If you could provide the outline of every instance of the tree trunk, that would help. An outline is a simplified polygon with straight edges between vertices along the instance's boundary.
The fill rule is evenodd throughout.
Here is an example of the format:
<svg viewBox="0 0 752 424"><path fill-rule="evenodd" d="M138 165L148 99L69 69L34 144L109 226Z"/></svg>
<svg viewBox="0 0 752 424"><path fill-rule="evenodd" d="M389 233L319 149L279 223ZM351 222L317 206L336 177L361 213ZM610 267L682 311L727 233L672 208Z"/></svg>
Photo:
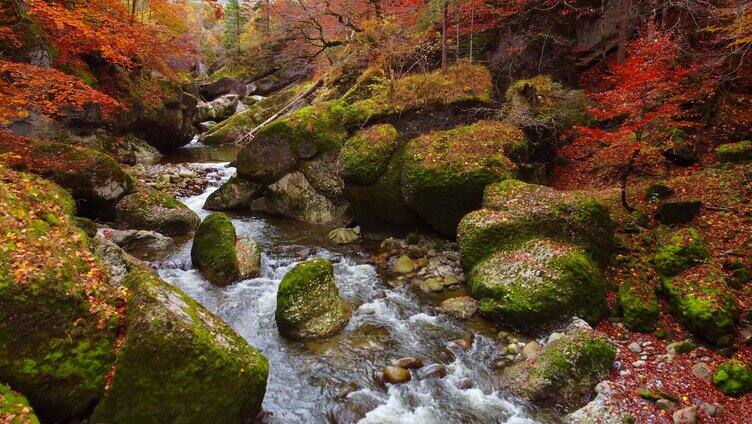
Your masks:
<svg viewBox="0 0 752 424"><path fill-rule="evenodd" d="M471 13L470 33L469 50L469 61L472 62L473 60L473 53L474 31L474 18L475 10L473 6Z"/></svg>
<svg viewBox="0 0 752 424"><path fill-rule="evenodd" d="M618 34L618 40L617 63L622 64L626 58L626 46L628 33L629 17L631 6L631 0L621 0L620 7L620 16Z"/></svg>
<svg viewBox="0 0 752 424"><path fill-rule="evenodd" d="M443 72L447 70L447 22L448 8L446 0L443 0L442 3L442 37L441 41L442 47L441 68Z"/></svg>

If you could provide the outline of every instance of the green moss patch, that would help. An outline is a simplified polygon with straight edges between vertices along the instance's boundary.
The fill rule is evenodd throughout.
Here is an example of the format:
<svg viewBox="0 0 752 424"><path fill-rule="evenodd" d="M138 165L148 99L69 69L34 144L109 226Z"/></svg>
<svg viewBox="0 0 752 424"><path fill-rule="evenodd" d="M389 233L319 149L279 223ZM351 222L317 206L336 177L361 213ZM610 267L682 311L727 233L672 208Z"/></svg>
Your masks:
<svg viewBox="0 0 752 424"><path fill-rule="evenodd" d="M500 252L477 264L469 275L469 286L473 294L479 301L480 313L504 323L520 328L527 328L576 316L595 325L606 311L605 284L598 266L581 249L548 240L534 240L523 245L520 249Z"/></svg>
<svg viewBox="0 0 752 424"><path fill-rule="evenodd" d="M39 421L30 406L27 399L22 395L13 391L7 386L0 384L0 422L7 424L39 424Z"/></svg>
<svg viewBox="0 0 752 424"><path fill-rule="evenodd" d="M654 263L657 271L666 276L676 276L692 266L704 263L709 259L709 249L705 240L699 232L693 228L684 228L664 235L654 258Z"/></svg>
<svg viewBox="0 0 752 424"><path fill-rule="evenodd" d="M722 393L733 396L739 396L752 390L752 368L748 365L739 360L729 360L719 365L713 376L713 381L716 386Z"/></svg>
<svg viewBox="0 0 752 424"><path fill-rule="evenodd" d="M4 236L0 246L0 380L23 392L31 401L40 417L46 420L63 420L81 415L102 396L104 388L104 378L114 361L114 347L118 327L117 294L108 286L106 273L89 248L88 239L76 225L72 217L73 204L69 195L56 185L32 175L13 172L0 167L0 227Z"/></svg>
<svg viewBox="0 0 752 424"><path fill-rule="evenodd" d="M339 297L339 291L335 283L332 264L328 260L318 259L299 264L286 274L279 287L277 295L277 306L275 317L280 333L288 337L296 339L307 339L325 337L333 335L340 331L348 323L351 313L351 308Z"/></svg>
<svg viewBox="0 0 752 424"><path fill-rule="evenodd" d="M631 330L642 332L651 332L655 329L660 316L659 307L655 290L649 285L645 283L632 280L627 280L620 286L618 296L618 309L623 320L624 325Z"/></svg>
<svg viewBox="0 0 752 424"><path fill-rule="evenodd" d="M391 124L382 124L373 126L359 132L347 140L342 150L342 176L347 183L366 185L375 183L386 171L393 153L398 148L398 132Z"/></svg>
<svg viewBox="0 0 752 424"><path fill-rule="evenodd" d="M458 226L458 240L460 247L462 266L469 271L475 264L499 250L514 250L526 241L540 237L582 246L589 255L600 263L607 263L614 246L614 230L608 209L600 200L585 194L576 192L560 192L547 187L523 183L515 180L507 180L488 186L485 191L482 209L472 212L464 217Z"/></svg>
<svg viewBox="0 0 752 424"><path fill-rule="evenodd" d="M239 267L236 249L236 231L229 217L222 213L212 213L200 224L195 234L191 252L191 256L193 263L211 283L222 286L227 285L235 281L239 275Z"/></svg>
<svg viewBox="0 0 752 424"><path fill-rule="evenodd" d="M733 163L745 163L752 162L752 141L742 141L737 143L723 144L716 149L716 154L720 162Z"/></svg>
<svg viewBox="0 0 752 424"><path fill-rule="evenodd" d="M718 345L725 346L730 344L737 308L733 293L727 288L723 272L713 265L705 265L691 269L672 278L665 278L662 282L662 290L666 295L673 311L681 323L689 329L692 333Z"/></svg>
<svg viewBox="0 0 752 424"><path fill-rule="evenodd" d="M97 406L91 419L91 423L231 423L250 422L260 411L265 391L269 368L267 360L230 329L227 325L181 291L146 271L132 271L123 282L132 294L127 303L127 330L123 344L118 353L114 376L105 397Z"/></svg>

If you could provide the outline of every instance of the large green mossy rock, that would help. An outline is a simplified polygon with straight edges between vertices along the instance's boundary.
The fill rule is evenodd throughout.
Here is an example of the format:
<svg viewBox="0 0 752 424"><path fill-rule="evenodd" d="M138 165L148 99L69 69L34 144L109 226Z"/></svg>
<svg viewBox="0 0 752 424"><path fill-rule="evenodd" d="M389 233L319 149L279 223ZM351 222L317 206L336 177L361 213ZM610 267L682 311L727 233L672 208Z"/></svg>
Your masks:
<svg viewBox="0 0 752 424"><path fill-rule="evenodd" d="M520 126L551 129L565 129L575 125L583 125L589 122L591 118L588 111L589 99L583 91L565 89L560 83L553 81L551 77L546 75L541 75L527 79L517 80L508 87L505 96L506 102L502 110L505 119Z"/></svg>
<svg viewBox="0 0 752 424"><path fill-rule="evenodd" d="M154 274L144 271L132 271L124 281L131 294L127 304L126 335L117 357L114 376L105 397L97 406L91 418L91 423L125 424L134 423L234 423L249 422L260 412L269 370L268 361L219 319L178 289L164 282Z"/></svg>
<svg viewBox="0 0 752 424"><path fill-rule="evenodd" d="M392 156L398 146L398 132L391 124L382 124L369 127L357 133L346 142L342 150L342 176L346 183L358 185L369 185L374 183L386 172Z"/></svg>
<svg viewBox="0 0 752 424"><path fill-rule="evenodd" d="M235 175L215 191L209 195L203 207L208 210L219 211L250 208L252 202L262 194L263 188L261 184L248 181Z"/></svg>
<svg viewBox="0 0 752 424"><path fill-rule="evenodd" d="M340 296L335 282L332 263L324 259L318 259L296 265L283 279L279 287L277 295L277 305L275 317L280 332L283 336L295 339L311 339L331 336L341 331L348 322L351 314L351 308Z"/></svg>
<svg viewBox="0 0 752 424"><path fill-rule="evenodd" d="M482 314L497 321L520 328L533 328L541 324L559 321L577 316L593 324L597 323L606 311L605 283L598 266L580 248L548 240L534 240L522 245L518 250L500 251L477 264L469 275L469 286L475 298L479 300L479 309Z"/></svg>
<svg viewBox="0 0 752 424"><path fill-rule="evenodd" d="M721 363L715 371L713 377L713 381L717 388L724 394L732 396L740 396L752 390L752 367L739 360L732 359Z"/></svg>
<svg viewBox="0 0 752 424"><path fill-rule="evenodd" d="M616 350L605 337L588 330L577 330L557 340L547 344L539 355L528 361L520 362L504 370L502 380L509 391L513 394L541 406L556 406L571 409L579 407L588 402L594 394L594 388L597 383L607 378L616 356Z"/></svg>
<svg viewBox="0 0 752 424"><path fill-rule="evenodd" d="M0 383L0 423L7 424L39 424L39 421L27 400L23 395L13 391L7 386Z"/></svg>
<svg viewBox="0 0 752 424"><path fill-rule="evenodd" d="M657 271L666 276L676 276L692 266L701 264L707 261L710 255L708 246L705 240L699 232L693 228L683 228L667 234L664 234L658 248L654 258L654 263Z"/></svg>
<svg viewBox="0 0 752 424"><path fill-rule="evenodd" d="M720 346L727 346L732 342L733 330L737 308L736 302L733 292L728 289L722 270L711 264L693 268L672 278L664 278L662 282L662 291L667 297L673 313L677 316L678 320L692 333Z"/></svg>
<svg viewBox="0 0 752 424"><path fill-rule="evenodd" d="M407 204L436 231L446 235L455 235L458 224L464 215L480 206L484 190L488 184L516 177L516 165L510 158L518 160L526 156L527 142L521 130L501 121L482 121L475 124L444 131L433 132L409 141L406 148L402 176L402 192Z"/></svg>
<svg viewBox="0 0 752 424"><path fill-rule="evenodd" d="M133 181L112 158L96 150L59 143L43 142L16 137L8 136L0 144L0 163L4 163L9 167L17 170L36 174L52 181L69 190L78 205L79 212L87 216L104 217L111 216L115 204L133 189Z"/></svg>
<svg viewBox="0 0 752 424"><path fill-rule="evenodd" d="M467 270L471 270L478 262L500 250L514 250L526 241L536 238L544 238L582 246L589 255L601 264L608 261L614 246L614 233L613 224L607 208L600 200L582 193L557 191L547 187L523 183L515 180L507 180L488 186L485 191L482 209L470 213L463 218L458 227L458 239L460 247L462 265Z"/></svg>
<svg viewBox="0 0 752 424"><path fill-rule="evenodd" d="M0 380L26 395L38 414L46 421L55 422L83 416L103 394L105 376L114 362L114 352L118 329L117 294L108 287L104 269L89 248L89 240L70 218L75 206L68 193L55 185L32 175L13 172L0 167L0 307Z"/></svg>
<svg viewBox="0 0 752 424"><path fill-rule="evenodd" d="M133 193L123 198L116 206L116 221L125 228L155 231L168 236L184 235L193 231L201 223L198 215L172 196L162 192L148 188L140 188Z"/></svg>
<svg viewBox="0 0 752 424"><path fill-rule="evenodd" d="M298 86L282 91L266 98L254 104L247 109L232 116L214 127L209 131L201 136L202 141L207 144L213 145L224 144L231 144L244 135L266 120L285 106L305 89L301 86Z"/></svg>
<svg viewBox="0 0 752 424"><path fill-rule="evenodd" d="M729 163L745 163L752 162L752 141L742 141L735 143L723 144L716 149L716 154L720 162Z"/></svg>
<svg viewBox="0 0 752 424"><path fill-rule="evenodd" d="M655 329L660 316L660 311L656 294L654 288L646 283L629 280L622 283L619 289L618 296L617 308L622 318L624 325L631 330L642 332L651 332Z"/></svg>
<svg viewBox="0 0 752 424"><path fill-rule="evenodd" d="M235 229L231 221L227 215L217 212L209 215L199 226L195 234L191 252L192 263L212 283L219 286L225 286L243 278L250 278L258 276L260 256L259 246L251 239L237 237Z"/></svg>
<svg viewBox="0 0 752 424"><path fill-rule="evenodd" d="M311 159L321 153L340 150L348 133L342 125L340 117L332 111L329 104L305 107L292 114L276 120L264 128L240 150L236 161L239 175L251 181L270 184L292 171L301 160Z"/></svg>
<svg viewBox="0 0 752 424"><path fill-rule="evenodd" d="M200 224L196 231L191 251L192 262L210 282L217 285L224 286L234 282L239 276L239 266L235 247L237 238L235 229L229 217L222 213L212 213Z"/></svg>

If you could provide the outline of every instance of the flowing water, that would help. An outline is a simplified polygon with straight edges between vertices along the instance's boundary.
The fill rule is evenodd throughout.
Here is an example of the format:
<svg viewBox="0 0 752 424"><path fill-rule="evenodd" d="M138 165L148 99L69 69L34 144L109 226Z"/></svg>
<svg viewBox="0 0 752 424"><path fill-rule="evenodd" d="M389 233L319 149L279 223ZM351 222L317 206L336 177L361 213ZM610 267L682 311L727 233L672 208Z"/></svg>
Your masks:
<svg viewBox="0 0 752 424"><path fill-rule="evenodd" d="M435 313L436 300L414 293L409 288L389 289L368 259L375 251L374 243L365 242L344 247L332 247L324 229L275 218L248 214L232 216L238 234L252 236L261 243L263 251L261 277L240 282L225 288L212 287L191 265L189 241L157 264L161 276L187 293L223 319L253 346L261 351L269 360L270 372L267 390L263 405L268 423L331 423L333 418L360 417L367 411L363 423L535 423L525 408L505 395L499 388L493 365L498 359L498 348L493 342L493 329L481 321L463 322ZM274 318L277 288L282 278L294 265L308 258L326 258L333 261L337 283L343 297L355 307L352 319L340 335L327 340L308 343L289 341L280 337ZM211 162L217 160L231 160L232 151L207 149L194 141L177 156L183 161L197 162L197 166L218 168L215 179L202 195L181 199L203 218L210 213L201 208L209 194L234 173L228 162ZM383 387L374 382L373 375L393 360L406 356L420 357L426 364L437 363L447 365L447 376L440 379L414 379L406 384ZM475 333L475 342L468 352L450 346L449 341L465 337ZM467 377L475 383L473 389L457 389L459 381ZM387 296L373 296L382 289Z"/></svg>

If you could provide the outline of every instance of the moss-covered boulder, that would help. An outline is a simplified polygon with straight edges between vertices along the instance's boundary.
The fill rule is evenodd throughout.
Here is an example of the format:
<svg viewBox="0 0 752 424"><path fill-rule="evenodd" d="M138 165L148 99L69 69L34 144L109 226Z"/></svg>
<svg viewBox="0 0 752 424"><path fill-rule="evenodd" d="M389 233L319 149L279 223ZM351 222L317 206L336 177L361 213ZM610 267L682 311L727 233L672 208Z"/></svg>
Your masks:
<svg viewBox="0 0 752 424"><path fill-rule="evenodd" d="M346 225L350 223L351 219L347 203L334 202L318 192L311 184L302 172L294 172L285 176L275 183L268 186L264 196L259 202L254 202L254 209L256 209L315 224L323 224Z"/></svg>
<svg viewBox="0 0 752 424"><path fill-rule="evenodd" d="M265 391L269 368L267 360L219 319L178 289L164 282L154 274L144 271L132 271L124 282L131 294L127 304L126 331L122 346L118 351L115 372L105 397L97 406L91 418L91 423L237 423L251 421L260 411Z"/></svg>
<svg viewBox="0 0 752 424"><path fill-rule="evenodd" d="M408 206L412 209L434 229L445 235L454 235L458 224L464 215L480 206L484 189L489 184L516 176L516 166L511 158L518 160L526 155L527 143L522 131L501 121L482 121L475 124L444 131L433 132L409 141L406 148L402 174L402 192Z"/></svg>
<svg viewBox="0 0 752 424"><path fill-rule="evenodd" d="M598 266L579 248L549 240L533 240L512 251L500 251L477 264L469 275L469 286L475 298L479 300L479 309L482 314L504 323L523 329L571 318L576 315L594 325L606 312L605 283Z"/></svg>
<svg viewBox="0 0 752 424"><path fill-rule="evenodd" d="M651 332L655 329L660 316L660 312L656 294L654 288L648 284L632 280L623 282L619 289L618 296L617 308L622 318L624 325L631 330L642 332Z"/></svg>
<svg viewBox="0 0 752 424"><path fill-rule="evenodd" d="M398 146L398 132L390 123L372 126L360 131L347 140L342 150L342 176L347 183L358 185L369 185L375 183L386 171L392 156Z"/></svg>
<svg viewBox="0 0 752 424"><path fill-rule="evenodd" d="M200 219L196 213L170 195L150 188L139 187L135 192L123 198L116 206L116 220L122 226L133 229L152 230L170 236L184 235L193 231L200 224Z"/></svg>
<svg viewBox="0 0 752 424"><path fill-rule="evenodd" d="M87 216L110 217L116 203L132 190L133 184L131 177L121 169L113 159L99 151L60 143L42 142L15 136L6 132L0 141L0 163L17 170L36 174L52 181L69 190L79 206L79 212Z"/></svg>
<svg viewBox="0 0 752 424"><path fill-rule="evenodd" d="M729 163L745 163L752 162L752 141L741 141L736 143L723 144L716 149L716 154L720 162Z"/></svg>
<svg viewBox="0 0 752 424"><path fill-rule="evenodd" d="M243 178L234 175L218 189L209 195L203 207L205 209L215 211L220 211L250 208L252 202L261 195L263 189L263 185L251 182Z"/></svg>
<svg viewBox="0 0 752 424"><path fill-rule="evenodd" d="M541 75L527 79L517 80L508 87L505 96L506 102L503 108L502 113L507 120L523 127L534 127L539 130L543 128L552 130L569 128L574 125L584 125L591 119L588 111L589 99L582 90L568 90L549 76Z"/></svg>
<svg viewBox="0 0 752 424"><path fill-rule="evenodd" d="M59 187L35 176L13 172L0 167L0 307L0 380L25 394L41 418L53 422L83 416L104 392L105 376L113 364L119 317L116 306L118 295L107 284L106 272L90 250L88 238L75 225L71 217L74 207L71 197Z"/></svg>
<svg viewBox="0 0 752 424"><path fill-rule="evenodd" d="M488 186L485 191L482 209L470 213L463 218L458 227L458 239L460 246L462 266L469 271L475 264L499 250L514 250L528 240L540 237L582 246L589 255L600 263L606 263L614 247L614 229L607 207L599 200L586 194L574 192L561 192L547 187L523 183L515 180L508 180Z"/></svg>
<svg viewBox="0 0 752 424"><path fill-rule="evenodd" d="M351 314L351 308L340 296L336 285L331 262L323 259L318 259L296 265L283 279L279 287L277 295L277 305L275 317L280 332L283 336L295 339L311 339L331 336L342 330L348 322Z"/></svg>
<svg viewBox="0 0 752 424"><path fill-rule="evenodd" d="M191 251L192 264L213 284L221 286L226 286L242 278L250 278L258 276L260 256L259 247L254 241L237 237L235 229L229 217L221 212L216 212L211 214L201 223L196 231Z"/></svg>
<svg viewBox="0 0 752 424"><path fill-rule="evenodd" d="M662 282L662 290L668 298L672 311L683 325L695 335L702 337L715 344L725 346L731 344L737 306L734 294L727 288L723 271L711 264L693 268L672 278L664 278Z"/></svg>
<svg viewBox="0 0 752 424"><path fill-rule="evenodd" d="M713 381L717 388L724 394L732 396L740 396L752 390L752 367L739 360L733 359L722 363L717 368L713 376Z"/></svg>
<svg viewBox="0 0 752 424"><path fill-rule="evenodd" d="M339 150L344 143L347 134L338 115L333 113L328 104L305 107L292 114L279 119L265 127L247 144L239 151L237 161L238 173L250 180L265 183L270 183L291 171L297 164L299 160L311 159L320 153Z"/></svg>
<svg viewBox="0 0 752 424"><path fill-rule="evenodd" d="M207 144L213 145L220 144L232 144L239 138L266 120L285 106L304 90L304 86L297 86L279 92L257 102L245 110L232 116L228 119L215 126L209 131L201 136L202 141Z"/></svg>
<svg viewBox="0 0 752 424"><path fill-rule="evenodd" d="M511 393L541 406L558 406L570 410L586 404L593 397L595 385L607 377L615 359L616 351L606 338L588 330L577 330L546 345L540 354L527 361L520 362L504 370L502 380Z"/></svg>
<svg viewBox="0 0 752 424"><path fill-rule="evenodd" d="M126 94L131 97L129 106L133 116L133 122L130 128L131 132L143 139L153 146L162 149L171 149L187 145L196 134L196 130L193 124L193 119L199 99L193 95L183 91L179 83L162 78L149 77L145 78L135 79L131 82L130 92Z"/></svg>
<svg viewBox="0 0 752 424"><path fill-rule="evenodd" d="M704 263L709 259L709 249L705 240L699 232L693 228L683 228L663 235L654 258L654 263L657 271L666 276L676 276L692 266Z"/></svg>
<svg viewBox="0 0 752 424"><path fill-rule="evenodd" d="M162 158L162 154L154 147L149 144L145 141L131 134L112 135L102 131L91 135L82 137L71 137L71 141L80 147L84 147L100 151L105 153L112 157L120 163L129 165L142 164L153 164L158 162Z"/></svg>
<svg viewBox="0 0 752 424"><path fill-rule="evenodd" d="M0 383L0 422L4 424L39 424L39 421L27 400L22 394L12 391L9 387Z"/></svg>

